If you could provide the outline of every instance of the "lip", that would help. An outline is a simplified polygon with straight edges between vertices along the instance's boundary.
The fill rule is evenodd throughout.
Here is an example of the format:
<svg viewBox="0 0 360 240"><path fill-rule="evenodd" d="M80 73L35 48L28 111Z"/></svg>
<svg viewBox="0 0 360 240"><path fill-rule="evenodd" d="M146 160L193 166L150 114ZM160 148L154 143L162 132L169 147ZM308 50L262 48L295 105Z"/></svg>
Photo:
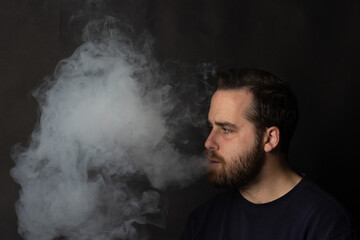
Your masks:
<svg viewBox="0 0 360 240"><path fill-rule="evenodd" d="M216 165L222 164L220 162L214 159L208 159L208 164L213 166Z"/></svg>
<svg viewBox="0 0 360 240"><path fill-rule="evenodd" d="M211 159L209 159L209 162L212 163L221 163L219 161Z"/></svg>

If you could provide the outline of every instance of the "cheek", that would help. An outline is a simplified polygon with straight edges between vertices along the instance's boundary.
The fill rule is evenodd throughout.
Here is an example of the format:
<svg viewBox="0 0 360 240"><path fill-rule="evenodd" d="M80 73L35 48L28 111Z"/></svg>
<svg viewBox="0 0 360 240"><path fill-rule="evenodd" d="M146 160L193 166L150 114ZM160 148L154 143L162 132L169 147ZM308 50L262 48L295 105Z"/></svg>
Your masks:
<svg viewBox="0 0 360 240"><path fill-rule="evenodd" d="M228 159L233 159L233 158L238 156L243 151L244 143L240 142L242 141L235 140L237 141L231 140L233 141L224 141L219 153L228 161L230 160Z"/></svg>
<svg viewBox="0 0 360 240"><path fill-rule="evenodd" d="M224 140L223 143L223 152L224 156L228 159L234 157L236 157L247 152L253 148L254 147L255 139L256 139L255 135L247 135L243 134L245 135L240 135L236 138L229 140Z"/></svg>
<svg viewBox="0 0 360 240"><path fill-rule="evenodd" d="M257 141L257 137L256 130L251 126L249 126L239 138L239 145L243 146L242 148L246 150L252 149Z"/></svg>

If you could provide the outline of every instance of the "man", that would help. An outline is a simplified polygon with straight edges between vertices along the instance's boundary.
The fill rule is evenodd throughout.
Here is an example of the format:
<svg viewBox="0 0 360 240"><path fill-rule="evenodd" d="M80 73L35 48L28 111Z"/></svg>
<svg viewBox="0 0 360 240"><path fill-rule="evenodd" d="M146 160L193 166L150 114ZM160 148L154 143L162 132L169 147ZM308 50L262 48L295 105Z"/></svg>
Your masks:
<svg viewBox="0 0 360 240"><path fill-rule="evenodd" d="M298 111L296 99L286 82L265 71L253 69L235 69L218 75L218 88L212 97L208 118L211 131L205 143L208 160L208 178L210 183L218 187L231 188L214 197L194 211L189 218L187 226L182 235L183 240L203 240L249 239L324 240L332 240L355 239L350 219L341 206L330 196L313 183L305 176L296 172L290 168L287 157L289 144L298 120Z"/></svg>

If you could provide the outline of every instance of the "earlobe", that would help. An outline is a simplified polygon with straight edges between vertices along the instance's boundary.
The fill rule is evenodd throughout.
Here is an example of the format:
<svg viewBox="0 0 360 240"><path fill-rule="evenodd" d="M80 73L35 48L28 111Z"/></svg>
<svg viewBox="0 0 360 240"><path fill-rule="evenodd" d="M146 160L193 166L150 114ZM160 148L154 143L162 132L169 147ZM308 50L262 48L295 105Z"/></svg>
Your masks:
<svg viewBox="0 0 360 240"><path fill-rule="evenodd" d="M265 141L264 150L265 152L269 152L276 148L278 146L280 139L280 131L278 127L277 127L274 126L267 129L265 135Z"/></svg>

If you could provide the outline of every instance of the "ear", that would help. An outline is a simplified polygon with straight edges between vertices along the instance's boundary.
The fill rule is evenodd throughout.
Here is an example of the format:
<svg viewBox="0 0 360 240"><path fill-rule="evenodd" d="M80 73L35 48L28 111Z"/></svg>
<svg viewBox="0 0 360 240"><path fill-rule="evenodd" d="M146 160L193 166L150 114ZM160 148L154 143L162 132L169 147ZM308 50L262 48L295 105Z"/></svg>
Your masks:
<svg viewBox="0 0 360 240"><path fill-rule="evenodd" d="M265 152L269 152L276 148L278 146L280 139L280 131L278 127L274 126L273 127L267 128L264 135L264 150Z"/></svg>

